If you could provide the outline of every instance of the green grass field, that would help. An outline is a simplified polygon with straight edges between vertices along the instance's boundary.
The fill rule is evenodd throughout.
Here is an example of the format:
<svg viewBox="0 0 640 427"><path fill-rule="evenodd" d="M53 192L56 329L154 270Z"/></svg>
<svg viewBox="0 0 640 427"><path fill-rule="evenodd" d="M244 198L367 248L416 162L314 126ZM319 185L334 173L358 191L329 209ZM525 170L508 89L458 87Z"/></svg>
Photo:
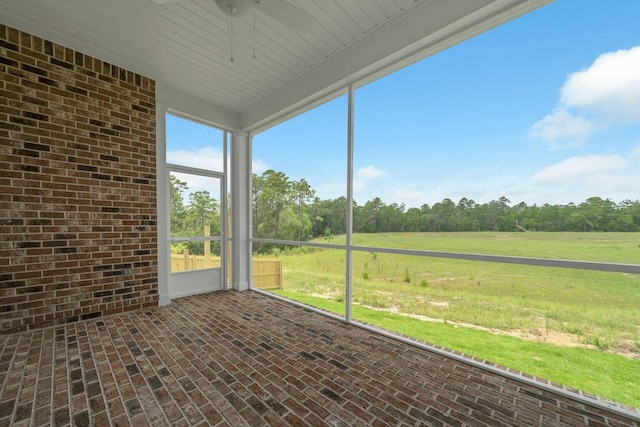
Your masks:
<svg viewBox="0 0 640 427"><path fill-rule="evenodd" d="M530 257L637 264L640 260L640 233L588 233L514 232L465 232L453 233L401 233L355 234L352 243L357 246L366 246L411 249L473 253ZM344 236L337 236L331 243L344 243Z"/></svg>
<svg viewBox="0 0 640 427"><path fill-rule="evenodd" d="M353 319L371 324L480 357L516 369L635 406L640 408L640 276L636 275L431 258L356 251L353 255ZM398 233L394 234L362 234L354 236L354 245L401 248L629 263L640 261L640 233ZM344 288L345 252L341 250L297 248L277 255L283 260L283 289L279 294L340 314L344 313ZM337 236L331 243L341 242Z"/></svg>

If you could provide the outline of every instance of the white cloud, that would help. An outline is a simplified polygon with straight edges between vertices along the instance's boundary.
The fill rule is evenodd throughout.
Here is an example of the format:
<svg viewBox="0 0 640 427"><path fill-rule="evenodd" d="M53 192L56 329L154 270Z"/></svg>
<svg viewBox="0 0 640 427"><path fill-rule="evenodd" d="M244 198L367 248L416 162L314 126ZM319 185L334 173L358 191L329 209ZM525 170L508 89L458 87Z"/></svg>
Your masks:
<svg viewBox="0 0 640 427"><path fill-rule="evenodd" d="M601 54L588 68L569 74L565 83L561 89L558 105L554 110L532 126L529 133L530 137L543 140L553 148L564 146L576 147L582 145L588 137L598 129L617 124L624 124L640 122L640 45L629 49Z"/></svg>
<svg viewBox="0 0 640 427"><path fill-rule="evenodd" d="M622 156L616 155L586 155L588 156L572 157L567 159L557 164L548 167L535 175L531 181L535 184L563 184L581 179L587 179L598 178L599 181L609 180L613 179L611 173L627 169L630 167L630 162Z"/></svg>
<svg viewBox="0 0 640 427"><path fill-rule="evenodd" d="M252 160L252 173L259 175L269 169L269 166L261 159L254 159L256 160Z"/></svg>
<svg viewBox="0 0 640 427"><path fill-rule="evenodd" d="M365 181L385 176L386 172L382 170L378 169L373 165L370 165L365 167L358 170L355 174L355 178L359 180Z"/></svg>
<svg viewBox="0 0 640 427"><path fill-rule="evenodd" d="M181 181L187 184L187 188L182 194L184 203L188 203L190 194L199 191L208 191L215 200L219 200L221 196L220 193L221 189L220 186L221 184L219 179L205 176L188 174L177 172L172 172L171 174L177 177Z"/></svg>
<svg viewBox="0 0 640 427"><path fill-rule="evenodd" d="M398 200L402 203L412 205L411 201L417 201L419 202L425 199L425 195L422 191L414 191L403 189L399 189L394 192L393 199Z"/></svg>
<svg viewBox="0 0 640 427"><path fill-rule="evenodd" d="M587 120L581 117L573 115L569 111L560 108L554 110L552 113L546 116L531 127L529 135L534 138L538 138L545 141L554 148L558 147L561 141L565 142L570 140L570 145L575 146L581 145L586 139L595 129L594 125Z"/></svg>
<svg viewBox="0 0 640 427"><path fill-rule="evenodd" d="M373 165L369 165L360 169L355 172L353 182L354 190L359 191L364 189L368 181L383 177L388 174L383 170L378 169Z"/></svg>
<svg viewBox="0 0 640 427"><path fill-rule="evenodd" d="M211 147L205 147L194 151L190 151L182 149L172 150L168 150L166 154L166 159L167 163L214 171L219 172L223 171L224 157L222 152ZM220 182L217 178L213 178L205 176L173 172L171 173L187 184L188 188L183 194L184 203L188 203L190 194L197 191L209 191L216 200L220 198Z"/></svg>
<svg viewBox="0 0 640 427"><path fill-rule="evenodd" d="M167 151L166 155L166 159L168 163L193 167L202 169L219 171L223 171L223 153L210 147L206 147L193 151L189 151L181 149Z"/></svg>
<svg viewBox="0 0 640 427"><path fill-rule="evenodd" d="M180 149L176 150L167 151L167 162L172 164L183 165L208 170L223 172L223 153L210 147L206 147L195 151L189 151ZM259 175L270 168L262 159L254 159L252 162L252 172Z"/></svg>
<svg viewBox="0 0 640 427"><path fill-rule="evenodd" d="M628 175L600 174L594 174L589 180L590 186L597 188L611 189L628 188L632 186L637 187L637 180L635 177Z"/></svg>
<svg viewBox="0 0 640 427"><path fill-rule="evenodd" d="M640 46L627 50L620 50L603 54L598 57L591 66L583 70L570 74L565 84L561 90L561 103L568 107L580 108L600 114L609 121L616 123L627 123L640 121Z"/></svg>

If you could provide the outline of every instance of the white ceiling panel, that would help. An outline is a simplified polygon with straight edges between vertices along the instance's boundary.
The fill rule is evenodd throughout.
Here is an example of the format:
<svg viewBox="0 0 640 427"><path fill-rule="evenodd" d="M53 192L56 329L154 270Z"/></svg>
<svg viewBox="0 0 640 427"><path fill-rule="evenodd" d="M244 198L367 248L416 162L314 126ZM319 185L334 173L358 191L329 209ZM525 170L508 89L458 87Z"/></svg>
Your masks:
<svg viewBox="0 0 640 427"><path fill-rule="evenodd" d="M248 128L275 115L284 108L284 102L295 106L314 93L344 80L344 73L353 73L354 66L380 69L386 55L415 45L411 53L428 46L420 40L427 40L436 29L452 39L471 28L485 29L544 4L550 0L285 0L312 15L316 22L310 32L299 32L272 18L258 5L248 17L231 19L220 10L214 0L172 0L160 5L155 0L0 0L0 22L44 38L155 79L159 86L167 87L166 93L182 93L243 118L239 123ZM420 21L405 19L410 15L432 17L429 13L443 16L439 29L421 27ZM372 54L366 43L375 43L387 48L382 55ZM231 50L231 21L235 27L236 42ZM394 44L385 39L385 33L399 42ZM414 28L404 27L410 22ZM395 46L390 52L387 45Z"/></svg>

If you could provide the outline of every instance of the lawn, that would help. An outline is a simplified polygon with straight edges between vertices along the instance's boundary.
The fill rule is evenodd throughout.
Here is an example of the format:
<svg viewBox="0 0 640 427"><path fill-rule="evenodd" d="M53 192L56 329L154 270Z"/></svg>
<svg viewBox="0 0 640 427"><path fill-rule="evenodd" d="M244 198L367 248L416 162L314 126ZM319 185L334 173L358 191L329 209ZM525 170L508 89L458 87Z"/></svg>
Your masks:
<svg viewBox="0 0 640 427"><path fill-rule="evenodd" d="M453 232L451 233L400 233L354 234L352 243L356 246L367 246L486 254L591 261L637 264L640 260L640 233L585 233L569 232L565 233L541 232ZM344 243L344 236L336 236L332 243Z"/></svg>
<svg viewBox="0 0 640 427"><path fill-rule="evenodd" d="M513 368L632 405L640 406L640 276L626 274L394 255L370 251L354 251L352 267L353 297L353 319L358 320L461 351ZM483 253L627 263L637 263L640 258L640 233L399 233L395 234L361 234L354 236L354 244L375 247L399 247L456 252ZM332 249L296 248L277 255L283 260L283 290L278 293L340 314L344 313L345 251ZM331 243L341 242L337 236Z"/></svg>

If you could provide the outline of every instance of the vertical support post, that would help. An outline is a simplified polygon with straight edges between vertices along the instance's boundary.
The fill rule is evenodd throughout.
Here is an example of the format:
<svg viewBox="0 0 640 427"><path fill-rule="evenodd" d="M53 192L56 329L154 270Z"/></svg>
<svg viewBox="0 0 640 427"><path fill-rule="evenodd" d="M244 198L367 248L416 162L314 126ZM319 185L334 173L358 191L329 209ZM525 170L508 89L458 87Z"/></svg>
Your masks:
<svg viewBox="0 0 640 427"><path fill-rule="evenodd" d="M236 290L249 290L251 273L251 254L250 235L251 225L250 221L251 207L251 160L250 139L247 132L233 131L231 142L231 199L233 217L231 221L233 239L232 244L232 276L233 280L232 287Z"/></svg>
<svg viewBox="0 0 640 427"><path fill-rule="evenodd" d="M226 281L224 285L225 289L229 289L229 287L232 283L232 277L233 273L232 268L232 226L230 209L228 209L227 212L226 234L225 238L226 246L225 256L226 272Z"/></svg>
<svg viewBox="0 0 640 427"><path fill-rule="evenodd" d="M275 288L279 289L283 289L283 275L282 260L279 260L278 265L278 286Z"/></svg>
<svg viewBox="0 0 640 427"><path fill-rule="evenodd" d="M204 268L207 268L211 266L211 242L206 240L202 243L204 244ZM203 235L205 237L209 237L210 235L210 224L209 226L208 224L204 226Z"/></svg>
<svg viewBox="0 0 640 427"><path fill-rule="evenodd" d="M353 183L354 129L354 88L352 83L348 87L348 119L347 152L347 188L346 237L346 256L345 307L345 320L350 323L352 319L352 244L353 218Z"/></svg>
<svg viewBox="0 0 640 427"><path fill-rule="evenodd" d="M166 168L166 115L167 109L166 105L158 102L156 106L156 179L157 211L157 239L158 273L158 291L159 299L158 304L162 306L170 303L169 284L170 264L169 231L169 185Z"/></svg>
<svg viewBox="0 0 640 427"><path fill-rule="evenodd" d="M223 178L221 183L220 218L220 233L222 236L220 243L220 279L223 289L229 289L231 274L231 259L232 255L231 250L231 224L231 220L230 216L231 208L229 201L229 185L230 181L229 174L229 161L230 157L229 144L229 132L224 130L223 139Z"/></svg>
<svg viewBox="0 0 640 427"><path fill-rule="evenodd" d="M189 265L189 256L190 256L188 248L184 248L183 252L184 266L184 270L182 271L190 271L191 269Z"/></svg>

